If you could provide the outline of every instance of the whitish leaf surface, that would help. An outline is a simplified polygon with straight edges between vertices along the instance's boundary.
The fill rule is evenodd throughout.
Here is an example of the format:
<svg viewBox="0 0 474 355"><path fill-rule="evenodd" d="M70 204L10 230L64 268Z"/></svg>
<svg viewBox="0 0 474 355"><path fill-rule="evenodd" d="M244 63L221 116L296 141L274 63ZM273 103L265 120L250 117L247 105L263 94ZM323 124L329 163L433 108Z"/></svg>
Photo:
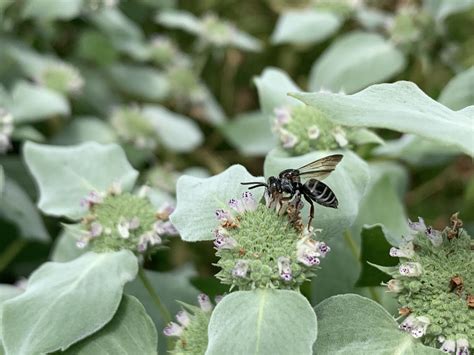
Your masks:
<svg viewBox="0 0 474 355"><path fill-rule="evenodd" d="M163 107L155 105L148 105L143 108L142 114L150 120L160 138L160 142L168 149L179 152L188 152L194 149L202 143L203 139L203 135L198 125L188 117L170 111Z"/></svg>
<svg viewBox="0 0 474 355"><path fill-rule="evenodd" d="M111 78L120 91L126 94L134 97L138 99L142 99L150 101L159 101L165 98L168 93L169 85L165 75L161 72L150 67L126 65L115 65L108 70Z"/></svg>
<svg viewBox="0 0 474 355"><path fill-rule="evenodd" d="M0 217L9 221L15 225L18 229L22 238L45 242L50 240L50 237L45 227L38 210L27 194L14 180L6 179L3 194L0 206Z"/></svg>
<svg viewBox="0 0 474 355"><path fill-rule="evenodd" d="M69 102L60 94L47 88L24 82L19 82L14 86L11 99L7 105L8 110L12 113L15 123L21 123L34 122L58 115L67 116L70 112Z"/></svg>
<svg viewBox="0 0 474 355"><path fill-rule="evenodd" d="M158 23L166 27L172 28L176 28L181 29L194 34L198 34L201 29L201 25L200 20L190 13L188 12L171 10L173 11L168 11L159 13L156 19Z"/></svg>
<svg viewBox="0 0 474 355"><path fill-rule="evenodd" d="M290 92L294 93L300 91L299 87L298 87L286 73L279 69L275 68L267 68L261 75L255 78L255 84L257 88L259 97L260 107L263 113L267 115L273 115L275 107L300 105L300 102L287 95Z"/></svg>
<svg viewBox="0 0 474 355"><path fill-rule="evenodd" d="M310 354L312 346L317 336L317 322L316 317L308 301L300 294L293 291L267 289L254 291L241 291L232 293L224 297L222 301L218 304L212 314L209 326L209 341L206 355L223 354Z"/></svg>
<svg viewBox="0 0 474 355"><path fill-rule="evenodd" d="M247 191L247 187L240 184L241 182L254 181L263 181L263 178L259 178L252 176L242 165L234 165L223 172L215 176L208 178L200 178L189 176L181 176L177 183L177 204L176 209L170 217L172 222L179 232L183 240L190 241L212 240L214 237L212 231L217 228L218 222L215 216L215 210L222 208L228 208L228 201L233 198L240 198L243 192ZM255 191L254 195L258 201L262 196L264 191Z"/></svg>
<svg viewBox="0 0 474 355"><path fill-rule="evenodd" d="M102 145L91 142L69 147L60 147L36 144L29 142L24 145L24 154L25 160L39 187L40 195L38 206L44 213L57 216L66 216L74 219L78 218L86 212L86 208L80 205L80 201L91 191L106 191L115 182L120 183L124 190L130 190L133 186L138 174L128 162L122 149L117 145Z"/></svg>
<svg viewBox="0 0 474 355"><path fill-rule="evenodd" d="M79 15L84 1L82 0L70 0L66 1L48 0L30 0L25 2L22 12L23 18L33 18L39 20L66 20L71 19Z"/></svg>
<svg viewBox="0 0 474 355"><path fill-rule="evenodd" d="M242 153L249 156L263 156L276 146L276 140L271 130L270 122L267 115L260 112L252 112L239 115L222 127L222 132L227 138L232 145Z"/></svg>
<svg viewBox="0 0 474 355"><path fill-rule="evenodd" d="M318 355L341 354L365 355L370 354L391 355L395 354L414 355L430 355L443 354L439 350L423 346L420 340L413 337L409 334L398 329L398 325L390 314L381 306L375 302L357 295L348 294L335 296L322 302L315 308L318 319L318 338L314 346L314 354Z"/></svg>
<svg viewBox="0 0 474 355"><path fill-rule="evenodd" d="M342 22L340 18L331 12L317 11L315 10L306 9L302 10L292 10L283 13L279 18L271 38L272 43L277 44L285 43L304 44L308 44L319 43L334 34L339 28Z"/></svg>
<svg viewBox="0 0 474 355"><path fill-rule="evenodd" d="M342 161L338 164L336 168L324 182L331 188L338 198L339 204L338 209L327 208L315 203L315 218L313 222L314 227L323 229L322 235L325 239L330 238L340 238L343 231L351 226L355 219L359 211L359 204L369 181L369 173L367 164L355 154L350 151L337 152L333 151L322 151L314 152L300 156L291 157L285 152L280 149L274 149L267 155L264 166L265 177L275 176L284 169L295 168L295 169L313 161L335 153L340 153L344 155ZM302 215L306 217L309 213L307 203L305 203L306 208Z"/></svg>
<svg viewBox="0 0 474 355"><path fill-rule="evenodd" d="M321 92L313 93L297 93L293 95L309 105L316 107L337 123L350 126L358 126L384 128L406 133L411 133L449 145L457 147L469 155L474 155L474 125L472 119L464 111L454 111L435 101L428 96L412 82L400 81L393 84L382 84L374 85L358 93L351 95L338 94Z"/></svg>
<svg viewBox="0 0 474 355"><path fill-rule="evenodd" d="M0 164L0 201L2 200L3 194L5 183L5 176L3 167Z"/></svg>
<svg viewBox="0 0 474 355"><path fill-rule="evenodd" d="M115 133L110 126L104 121L94 117L76 117L54 137L51 141L52 144L67 145L71 145L78 144L89 141L105 144L117 141L117 138Z"/></svg>
<svg viewBox="0 0 474 355"><path fill-rule="evenodd" d="M179 269L168 272L145 271L148 278L152 286L159 295L162 302L169 311L171 315L177 314L182 308L178 301L190 304L196 304L199 291L190 282L190 278L197 274L190 264ZM166 324L157 307L155 302L148 291L140 280L137 279L126 285L125 292L138 298L152 319L158 331L159 354L166 354L166 349L167 339L162 332Z"/></svg>
<svg viewBox="0 0 474 355"><path fill-rule="evenodd" d="M144 307L135 297L124 295L117 311L112 319L106 326L96 333L69 348L64 354L67 355L118 355L141 354L147 355L156 354L158 344L157 331L151 319L146 312Z"/></svg>
<svg viewBox="0 0 474 355"><path fill-rule="evenodd" d="M474 6L474 0L459 0L455 1L443 0L424 0L423 3L424 8L429 12L439 21L443 20L450 15L467 10Z"/></svg>
<svg viewBox="0 0 474 355"><path fill-rule="evenodd" d="M372 84L384 81L388 79L403 69L405 65L405 60L403 54L390 42L386 40L380 35L372 33L355 32L348 34L334 42L318 59L312 67L309 80L309 90L314 91L322 89L329 90L335 92L342 90L346 93L354 93Z"/></svg>
<svg viewBox="0 0 474 355"><path fill-rule="evenodd" d="M82 235L81 231L82 227L81 224L71 224L67 225L63 225L63 229L55 240L53 248L51 252L50 257L51 261L60 262L66 262L74 260L88 251L87 248L83 249L77 247L76 243Z"/></svg>
<svg viewBox="0 0 474 355"><path fill-rule="evenodd" d="M94 253L88 253L79 258L67 263L48 262L44 264L30 276L26 291L19 296L3 303L2 338L7 354L21 354L43 353L66 349L71 345L97 331L110 321L118 308L122 295L123 285L134 278L138 269L136 257L129 251L125 251L98 254Z"/></svg>
<svg viewBox="0 0 474 355"><path fill-rule="evenodd" d="M474 67L471 68L458 74L452 79L448 83L441 93L439 97L438 101L444 105L454 110L459 110L471 105L474 105Z"/></svg>

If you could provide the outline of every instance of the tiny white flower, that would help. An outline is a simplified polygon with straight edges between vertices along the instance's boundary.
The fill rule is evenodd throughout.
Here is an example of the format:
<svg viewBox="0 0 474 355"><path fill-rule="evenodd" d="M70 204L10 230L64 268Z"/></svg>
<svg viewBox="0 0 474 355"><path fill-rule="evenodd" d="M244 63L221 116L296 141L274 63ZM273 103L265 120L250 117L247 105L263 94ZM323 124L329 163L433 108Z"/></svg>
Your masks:
<svg viewBox="0 0 474 355"><path fill-rule="evenodd" d="M440 348L440 350L446 353L453 354L455 353L456 349L456 343L455 341L451 339L448 339L444 341Z"/></svg>
<svg viewBox="0 0 474 355"><path fill-rule="evenodd" d="M411 230L415 232L425 232L426 228L425 222L424 222L423 218L419 217L417 222L412 222L409 218L408 223L408 224Z"/></svg>
<svg viewBox="0 0 474 355"><path fill-rule="evenodd" d="M236 199L232 198L234 199L229 200L228 205L235 211L240 214L241 212L242 214L245 210L245 208L242 201L240 199Z"/></svg>
<svg viewBox="0 0 474 355"><path fill-rule="evenodd" d="M232 271L232 275L235 277L237 277L241 278L246 277L249 267L248 262L245 260L238 260L235 265Z"/></svg>
<svg viewBox="0 0 474 355"><path fill-rule="evenodd" d="M184 329L181 326L174 322L170 322L164 329L163 331L164 335L169 336L173 336L177 337L181 336L182 333Z"/></svg>
<svg viewBox="0 0 474 355"><path fill-rule="evenodd" d="M399 268L399 272L402 276L415 277L420 276L422 273L422 267L420 263L414 262L409 262L407 263L401 264Z"/></svg>
<svg viewBox="0 0 474 355"><path fill-rule="evenodd" d="M345 131L340 127L336 127L332 132L332 134L337 143L340 147L344 147L348 145L348 140L347 140Z"/></svg>
<svg viewBox="0 0 474 355"><path fill-rule="evenodd" d="M461 338L456 341L456 355L469 355L470 353L469 348L469 344L467 339Z"/></svg>
<svg viewBox="0 0 474 355"><path fill-rule="evenodd" d="M392 279L388 281L387 286L389 292L399 293L403 288L403 285L401 281L396 279Z"/></svg>
<svg viewBox="0 0 474 355"><path fill-rule="evenodd" d="M98 222L92 222L90 226L90 229L89 233L90 237L94 238L99 236L102 234L103 230L103 226Z"/></svg>
<svg viewBox="0 0 474 355"><path fill-rule="evenodd" d="M416 322L416 317L412 314L410 314L399 326L400 329L407 332L411 332L411 329L415 326Z"/></svg>
<svg viewBox="0 0 474 355"><path fill-rule="evenodd" d="M133 217L129 222L129 228L130 230L134 230L140 227L140 221L138 217Z"/></svg>
<svg viewBox="0 0 474 355"><path fill-rule="evenodd" d="M427 227L425 230L425 234L432 244L433 246L437 247L441 246L441 245L443 242L442 232L439 231L434 229L431 227Z"/></svg>
<svg viewBox="0 0 474 355"><path fill-rule="evenodd" d="M176 316L177 321L184 327L187 327L189 324L191 320L189 314L184 310L182 310L178 312Z"/></svg>
<svg viewBox="0 0 474 355"><path fill-rule="evenodd" d="M294 134L290 132L285 129L280 129L280 139L284 148L292 148L298 143L298 139Z"/></svg>
<svg viewBox="0 0 474 355"><path fill-rule="evenodd" d="M246 191L242 194L242 198L241 200L244 207L245 211L250 211L248 212L254 211L257 209L258 205L257 201L256 201L251 192L247 191Z"/></svg>
<svg viewBox="0 0 474 355"><path fill-rule="evenodd" d="M117 229L120 236L125 239L129 238L130 234L129 229L129 222L127 221L123 218L121 218L118 223L117 225Z"/></svg>
<svg viewBox="0 0 474 355"><path fill-rule="evenodd" d="M415 318L415 323L410 332L411 335L416 338L419 338L426 334L427 327L429 326L430 322L429 318L425 316L419 316Z"/></svg>
<svg viewBox="0 0 474 355"><path fill-rule="evenodd" d="M291 110L287 107L278 107L274 109L275 119L276 124L280 127L287 124L291 121Z"/></svg>
<svg viewBox="0 0 474 355"><path fill-rule="evenodd" d="M395 257L399 257L406 258L410 259L413 258L415 254L414 247L413 243L411 241L407 243L402 245L398 248L392 247L390 250L390 256Z"/></svg>
<svg viewBox="0 0 474 355"><path fill-rule="evenodd" d="M198 302L202 311L208 312L212 311L213 307L213 306L208 295L207 295L203 293L199 295L198 296Z"/></svg>
<svg viewBox="0 0 474 355"><path fill-rule="evenodd" d="M282 256L278 258L277 262L278 266L279 274L282 279L286 281L290 281L292 278L292 273L290 263L290 259L287 257Z"/></svg>
<svg viewBox="0 0 474 355"><path fill-rule="evenodd" d="M214 244L217 249L233 249L237 246L237 242L233 237L229 236L226 230L222 228L219 228L214 231L215 237Z"/></svg>
<svg viewBox="0 0 474 355"><path fill-rule="evenodd" d="M319 128L315 125L313 125L308 128L307 132L309 139L314 140L315 140L320 136L320 132Z"/></svg>

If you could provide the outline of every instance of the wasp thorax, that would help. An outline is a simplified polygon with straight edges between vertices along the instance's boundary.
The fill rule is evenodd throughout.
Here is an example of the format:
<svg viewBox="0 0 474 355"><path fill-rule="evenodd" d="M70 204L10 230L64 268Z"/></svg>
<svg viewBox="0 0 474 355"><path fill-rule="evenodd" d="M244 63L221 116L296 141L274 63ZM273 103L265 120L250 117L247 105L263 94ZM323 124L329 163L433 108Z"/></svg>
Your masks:
<svg viewBox="0 0 474 355"><path fill-rule="evenodd" d="M456 214L451 218L452 225L443 231L438 231L426 225L421 217L417 222L409 222L411 232L403 244L390 250L390 255L400 259L400 264L392 274L393 279L389 281L387 285L390 292L396 293L400 306L400 314L407 316L399 327L417 338L423 338L423 342L428 345L440 347L443 351L466 355L474 342L474 310L469 301L474 293L473 250L470 236L461 228L462 224Z"/></svg>
<svg viewBox="0 0 474 355"><path fill-rule="evenodd" d="M245 192L241 199L230 199L227 209L220 209L216 211L216 217L220 224L214 231L216 254L220 259L217 264L222 269L216 276L224 283L245 290L270 287L285 289L298 289L301 284L315 273L321 259L331 250L325 243L313 239L314 233L304 228L299 213L302 204L294 201L289 203L276 200L267 196L267 204L259 203L255 200L250 192Z"/></svg>
<svg viewBox="0 0 474 355"><path fill-rule="evenodd" d="M172 211L172 206L165 204L157 211L152 205L148 198L129 193L122 193L120 188L116 184L106 193L92 191L82 200L82 205L88 209L88 213L82 220L82 234L77 243L78 247L82 248L89 246L91 250L98 252L116 251L123 249L128 249L134 252L143 254L154 250L162 245L162 237L177 234L176 230L169 220L169 216Z"/></svg>

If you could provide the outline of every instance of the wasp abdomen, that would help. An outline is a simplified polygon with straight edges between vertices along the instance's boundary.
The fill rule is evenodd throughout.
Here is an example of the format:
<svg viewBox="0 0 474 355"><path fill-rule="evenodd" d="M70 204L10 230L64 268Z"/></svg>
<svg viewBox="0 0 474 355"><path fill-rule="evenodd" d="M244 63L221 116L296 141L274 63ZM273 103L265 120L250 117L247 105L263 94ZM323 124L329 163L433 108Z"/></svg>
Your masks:
<svg viewBox="0 0 474 355"><path fill-rule="evenodd" d="M319 204L324 206L333 208L337 208L338 205L338 201L334 193L327 185L320 181L315 179L310 179L304 184L309 191L313 200Z"/></svg>

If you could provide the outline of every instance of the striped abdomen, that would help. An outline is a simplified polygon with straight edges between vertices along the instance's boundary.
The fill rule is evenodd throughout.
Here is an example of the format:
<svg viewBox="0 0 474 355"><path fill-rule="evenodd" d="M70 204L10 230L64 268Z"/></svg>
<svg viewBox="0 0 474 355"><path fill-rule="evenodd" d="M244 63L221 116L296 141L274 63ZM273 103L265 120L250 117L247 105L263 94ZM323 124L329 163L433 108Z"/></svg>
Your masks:
<svg viewBox="0 0 474 355"><path fill-rule="evenodd" d="M319 204L327 207L336 208L338 207L338 201L334 193L327 185L320 181L315 179L309 179L304 185L310 194L313 200Z"/></svg>

